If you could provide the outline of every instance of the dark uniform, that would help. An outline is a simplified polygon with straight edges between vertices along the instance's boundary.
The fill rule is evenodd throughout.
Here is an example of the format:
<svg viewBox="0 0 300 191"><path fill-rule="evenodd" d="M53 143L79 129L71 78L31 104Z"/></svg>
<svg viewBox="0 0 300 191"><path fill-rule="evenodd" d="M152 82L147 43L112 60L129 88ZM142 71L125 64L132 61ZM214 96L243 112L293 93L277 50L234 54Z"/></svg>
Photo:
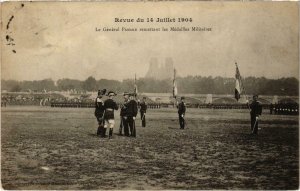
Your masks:
<svg viewBox="0 0 300 191"><path fill-rule="evenodd" d="M132 99L126 103L125 108L126 106L125 117L124 130L125 136L129 136L136 137L135 119L138 111L137 104L137 102L133 99ZM130 131L130 132L128 131L129 129Z"/></svg>
<svg viewBox="0 0 300 191"><path fill-rule="evenodd" d="M104 104L100 96L98 96L95 101L95 111L94 113L96 118L98 122L98 126L97 135L101 135L102 130L103 132L104 125L103 127L104 119L103 121L104 108Z"/></svg>
<svg viewBox="0 0 300 191"><path fill-rule="evenodd" d="M115 124L114 117L114 110L118 110L118 106L116 102L111 98L115 95L117 95L113 92L110 92L108 93L109 99L105 100L104 105L105 110L104 117L105 124L104 125L104 130L102 136L103 137L105 137L106 133L107 126L109 129L109 138L113 137L112 136L114 125Z"/></svg>
<svg viewBox="0 0 300 191"><path fill-rule="evenodd" d="M184 97L181 97L181 101L178 105L177 107L178 107L179 120L180 128L180 129L184 129L185 127L185 120L184 118L186 110L186 104L184 102Z"/></svg>
<svg viewBox="0 0 300 191"><path fill-rule="evenodd" d="M126 114L126 105L128 100L125 100L123 104L120 109L120 124L119 131L119 135L123 135L123 131L124 125L126 118L125 120Z"/></svg>
<svg viewBox="0 0 300 191"><path fill-rule="evenodd" d="M142 127L146 127L146 114L145 116L147 109L147 104L145 100L147 99L145 98L143 98L143 100L140 104L140 114L142 122Z"/></svg>
<svg viewBox="0 0 300 191"><path fill-rule="evenodd" d="M253 95L253 100L251 104L250 105L250 109L251 109L250 113L251 119L251 130L252 134L258 134L258 118L262 113L262 107L260 103L260 102L257 101L258 96L256 94L254 97Z"/></svg>
<svg viewBox="0 0 300 191"><path fill-rule="evenodd" d="M97 136L98 135L99 137L102 133L104 128L103 124L104 126L104 121L103 116L105 108L104 107L104 103L101 98L102 98L102 95L105 94L106 90L105 88L104 90L100 90L98 91L98 95L96 99L95 100L95 110L94 114L98 122Z"/></svg>

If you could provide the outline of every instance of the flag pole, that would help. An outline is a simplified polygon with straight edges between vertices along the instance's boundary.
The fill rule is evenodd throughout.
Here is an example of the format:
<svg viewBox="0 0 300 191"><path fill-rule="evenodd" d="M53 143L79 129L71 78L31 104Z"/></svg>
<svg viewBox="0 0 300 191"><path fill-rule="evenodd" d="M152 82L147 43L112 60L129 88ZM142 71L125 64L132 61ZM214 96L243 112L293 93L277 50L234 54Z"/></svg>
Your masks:
<svg viewBox="0 0 300 191"><path fill-rule="evenodd" d="M239 79L241 83L240 86L241 92L241 96L243 93L245 97L247 102L248 109L250 110L250 108L248 100L248 96L246 94L246 90L243 85L243 79L241 75L240 74L239 68L238 67L237 62L235 62L236 68L239 74Z"/></svg>
<svg viewBox="0 0 300 191"><path fill-rule="evenodd" d="M137 97L137 89L136 78L136 74L135 72L134 85L134 95L136 99Z"/></svg>
<svg viewBox="0 0 300 191"><path fill-rule="evenodd" d="M177 98L176 100L177 93L176 78L176 70L174 67L174 72L173 76L174 74L173 79L173 93L174 103L174 107L177 106Z"/></svg>

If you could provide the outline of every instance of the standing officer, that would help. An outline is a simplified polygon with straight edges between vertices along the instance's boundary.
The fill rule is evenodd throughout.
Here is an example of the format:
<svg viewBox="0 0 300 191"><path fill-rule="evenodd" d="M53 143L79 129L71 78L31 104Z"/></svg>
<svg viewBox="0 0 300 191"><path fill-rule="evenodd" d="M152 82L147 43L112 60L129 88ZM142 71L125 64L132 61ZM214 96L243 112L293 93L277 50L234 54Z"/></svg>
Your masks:
<svg viewBox="0 0 300 191"><path fill-rule="evenodd" d="M250 109L251 121L251 130L252 134L258 134L258 121L259 117L262 113L262 107L259 101L257 101L258 99L258 95L254 95L253 98L253 100L251 104L250 103L250 107L251 111Z"/></svg>
<svg viewBox="0 0 300 191"><path fill-rule="evenodd" d="M185 118L184 120L186 109L186 104L184 103L184 99L186 98L182 97L181 98L181 102L179 103L177 107L178 107L179 120L180 128L180 129L184 129L185 127Z"/></svg>
<svg viewBox="0 0 300 191"><path fill-rule="evenodd" d="M113 99L116 94L112 91L111 91L107 94L109 99L105 100L104 105L105 110L104 119L104 130L102 134L102 137L104 137L106 136L106 132L107 126L109 129L109 138L113 137L112 136L114 126L115 122L114 117L114 110L118 110L118 106L116 102Z"/></svg>
<svg viewBox="0 0 300 191"><path fill-rule="evenodd" d="M146 127L146 119L145 117L147 108L146 97L143 97L143 98L140 104L140 112L142 123L142 127Z"/></svg>
<svg viewBox="0 0 300 191"><path fill-rule="evenodd" d="M119 135L123 135L122 133L124 127L124 133L125 135L129 135L128 130L128 125L126 126L126 114L127 104L129 100L129 94L128 92L124 92L123 97L124 95L124 102L122 106L121 104L120 115L120 122ZM127 129L125 129L125 125L126 127Z"/></svg>
<svg viewBox="0 0 300 191"><path fill-rule="evenodd" d="M106 93L106 89L102 89L104 90L98 90L98 95L95 101L95 110L94 114L98 122L98 124L97 135L100 136L104 128L103 125L104 119L103 121L104 107L104 102L102 100L103 95Z"/></svg>
<svg viewBox="0 0 300 191"><path fill-rule="evenodd" d="M136 134L135 121L138 110L137 105L137 103L134 98L134 94L130 94L129 96L129 100L126 105L125 120L125 124L124 128L125 136L129 136L136 137ZM128 130L128 126L129 126L130 134L129 134Z"/></svg>

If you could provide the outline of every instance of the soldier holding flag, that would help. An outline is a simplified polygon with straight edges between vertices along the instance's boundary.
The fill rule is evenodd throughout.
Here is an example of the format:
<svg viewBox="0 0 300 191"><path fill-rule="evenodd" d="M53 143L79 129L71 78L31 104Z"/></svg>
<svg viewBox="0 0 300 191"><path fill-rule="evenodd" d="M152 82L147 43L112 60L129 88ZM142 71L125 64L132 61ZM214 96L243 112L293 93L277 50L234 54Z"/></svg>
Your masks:
<svg viewBox="0 0 300 191"><path fill-rule="evenodd" d="M179 119L180 129L184 129L185 127L185 118L184 120L186 109L186 105L184 101L185 97L181 97L181 100L179 104L178 103L176 98L177 96L177 92L176 75L176 70L174 67L174 71L173 86L173 98L175 99L174 104L174 108L176 103L177 109L178 107L178 111Z"/></svg>
<svg viewBox="0 0 300 191"><path fill-rule="evenodd" d="M250 111L251 121L251 130L252 134L258 134L258 119L262 112L262 107L260 103L260 102L257 101L258 97L258 95L255 95L254 94L252 103L249 105L247 97L246 99L248 107ZM245 95L245 89L243 88L242 81L242 77L241 77L237 63L235 63L236 65L236 76L235 93L235 97L237 100L237 102L240 98L240 96L243 92Z"/></svg>
<svg viewBox="0 0 300 191"><path fill-rule="evenodd" d="M185 118L184 120L186 109L186 104L184 102L185 97L181 97L181 101L178 105L177 108L178 106L178 111L179 119L180 129L184 129L185 127Z"/></svg>
<svg viewBox="0 0 300 191"><path fill-rule="evenodd" d="M262 113L262 107L260 103L257 99L258 99L258 95L254 95L253 98L253 100L251 104L250 105L250 109L251 109L250 113L251 119L251 130L252 134L258 134L258 121L259 117Z"/></svg>

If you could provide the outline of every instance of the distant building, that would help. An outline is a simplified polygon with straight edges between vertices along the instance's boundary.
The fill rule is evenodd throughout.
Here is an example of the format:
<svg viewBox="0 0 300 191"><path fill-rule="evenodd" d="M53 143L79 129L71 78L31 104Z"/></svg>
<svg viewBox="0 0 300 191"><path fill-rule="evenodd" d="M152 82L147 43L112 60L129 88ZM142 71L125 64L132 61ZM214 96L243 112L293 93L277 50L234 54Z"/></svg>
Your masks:
<svg viewBox="0 0 300 191"><path fill-rule="evenodd" d="M158 60L157 58L151 58L150 61L150 63L148 71L145 76L147 78L151 78L160 80L167 79L172 79L173 77L173 68L174 70L173 62L172 58L167 58L165 59L165 63L161 65L159 65Z"/></svg>

